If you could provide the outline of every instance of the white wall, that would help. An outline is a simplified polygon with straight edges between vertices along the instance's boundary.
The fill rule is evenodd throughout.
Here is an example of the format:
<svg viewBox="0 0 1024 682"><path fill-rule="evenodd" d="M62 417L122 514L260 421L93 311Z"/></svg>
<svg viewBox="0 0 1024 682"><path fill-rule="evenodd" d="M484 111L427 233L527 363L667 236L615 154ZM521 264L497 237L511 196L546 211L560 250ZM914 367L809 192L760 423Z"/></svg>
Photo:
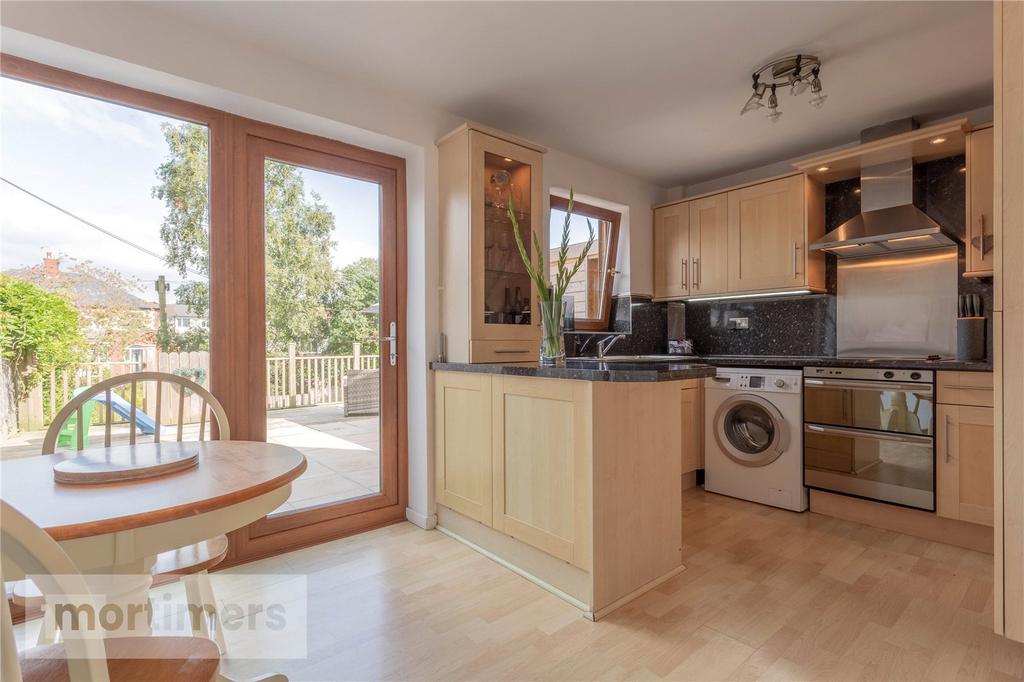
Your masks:
<svg viewBox="0 0 1024 682"><path fill-rule="evenodd" d="M258 46L258 36L245 43L228 39L201 26L169 17L142 3L58 3L4 2L0 47L4 52L73 71L180 98L407 158L408 234L408 304L407 335L409 413L409 518L422 525L431 525L434 511L432 464L431 382L427 364L436 354L438 281L437 224L437 158L434 140L463 121L459 117L368 84L291 60L287 55L269 54ZM630 263L619 286L621 292L651 294L651 205L667 197L661 188L553 149L545 158L545 188L573 186L578 192L624 206L621 268ZM555 145L557 140L535 140L540 144Z"/></svg>

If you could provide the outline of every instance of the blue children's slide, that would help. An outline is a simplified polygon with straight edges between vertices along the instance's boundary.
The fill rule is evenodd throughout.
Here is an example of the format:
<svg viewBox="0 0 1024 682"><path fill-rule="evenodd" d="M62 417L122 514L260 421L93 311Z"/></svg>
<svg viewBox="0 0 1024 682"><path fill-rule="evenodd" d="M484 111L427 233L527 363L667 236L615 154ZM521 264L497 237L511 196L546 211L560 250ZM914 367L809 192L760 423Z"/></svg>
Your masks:
<svg viewBox="0 0 1024 682"><path fill-rule="evenodd" d="M125 419L130 419L130 414L131 406L129 402L115 393L111 392L111 408L112 412ZM137 429L143 434L152 435L155 430L155 423L153 418L140 410L136 409L136 421ZM91 399L103 404L106 403L106 395L102 393Z"/></svg>

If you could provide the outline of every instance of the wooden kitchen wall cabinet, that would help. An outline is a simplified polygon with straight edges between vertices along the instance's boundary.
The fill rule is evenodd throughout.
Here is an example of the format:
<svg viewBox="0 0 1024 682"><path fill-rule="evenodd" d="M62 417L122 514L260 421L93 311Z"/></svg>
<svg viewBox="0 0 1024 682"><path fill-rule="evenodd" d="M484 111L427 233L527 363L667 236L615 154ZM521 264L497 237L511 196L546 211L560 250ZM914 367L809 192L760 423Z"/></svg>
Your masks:
<svg viewBox="0 0 1024 682"><path fill-rule="evenodd" d="M690 231L689 226L690 214L687 202L654 209L654 297L658 299L681 298L689 295L690 241Z"/></svg>
<svg viewBox="0 0 1024 682"><path fill-rule="evenodd" d="M989 127L972 131L967 138L966 166L968 175L967 200L967 221L966 268L964 277L992 277L994 266L994 185L993 129Z"/></svg>
<svg viewBox="0 0 1024 682"><path fill-rule="evenodd" d="M994 524L994 444L993 375L987 372L938 372L937 377L938 395L936 441L936 512L939 516L989 526Z"/></svg>
<svg viewBox="0 0 1024 682"><path fill-rule="evenodd" d="M458 362L481 362L530 360L538 356L540 340L540 324L536 291L517 249L512 222L506 212L512 202L525 245L532 258L534 235L539 239L544 233L541 221L544 214L543 190L543 148L495 130L466 124L438 140L440 237L441 331L446 336L447 360Z"/></svg>
<svg viewBox="0 0 1024 682"><path fill-rule="evenodd" d="M728 259L727 241L728 225L728 196L723 194L719 194L688 202L690 233L689 237L691 294L695 296L717 294L727 291L728 283L727 275Z"/></svg>
<svg viewBox="0 0 1024 682"><path fill-rule="evenodd" d="M800 174L736 190L729 193L729 250L728 291L737 292L800 288L812 285L816 288L824 288L822 257L820 253L808 255L808 244L823 233L823 210L811 212L809 208L823 202L819 185Z"/></svg>
<svg viewBox="0 0 1024 682"><path fill-rule="evenodd" d="M721 294L766 293L799 289L825 291L824 256L819 252L810 252L807 246L824 234L824 190L822 185L803 174L797 174L654 208L655 241L654 246L655 300L664 300L710 296Z"/></svg>

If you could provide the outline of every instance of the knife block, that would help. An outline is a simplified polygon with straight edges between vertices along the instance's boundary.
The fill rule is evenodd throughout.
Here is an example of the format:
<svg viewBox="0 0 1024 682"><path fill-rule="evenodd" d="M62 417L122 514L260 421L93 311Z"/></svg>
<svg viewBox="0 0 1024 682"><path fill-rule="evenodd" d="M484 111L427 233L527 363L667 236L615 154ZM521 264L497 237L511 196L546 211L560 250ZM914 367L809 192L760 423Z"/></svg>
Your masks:
<svg viewBox="0 0 1024 682"><path fill-rule="evenodd" d="M985 337L986 327L986 317L965 317L957 319L957 336L956 340L957 350L956 356L958 361L969 362L984 361L986 356L986 341Z"/></svg>

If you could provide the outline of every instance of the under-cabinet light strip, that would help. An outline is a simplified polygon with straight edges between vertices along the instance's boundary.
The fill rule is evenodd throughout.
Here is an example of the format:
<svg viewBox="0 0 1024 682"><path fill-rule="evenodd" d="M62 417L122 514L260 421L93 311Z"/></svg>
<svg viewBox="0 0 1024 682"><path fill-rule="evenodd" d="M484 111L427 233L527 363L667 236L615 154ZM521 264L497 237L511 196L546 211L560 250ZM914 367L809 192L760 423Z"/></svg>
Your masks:
<svg viewBox="0 0 1024 682"><path fill-rule="evenodd" d="M759 298L770 297L799 295L813 293L808 289L800 289L798 290L791 290L771 292L765 292L702 297L684 299L684 302L696 302L717 300L736 299Z"/></svg>

